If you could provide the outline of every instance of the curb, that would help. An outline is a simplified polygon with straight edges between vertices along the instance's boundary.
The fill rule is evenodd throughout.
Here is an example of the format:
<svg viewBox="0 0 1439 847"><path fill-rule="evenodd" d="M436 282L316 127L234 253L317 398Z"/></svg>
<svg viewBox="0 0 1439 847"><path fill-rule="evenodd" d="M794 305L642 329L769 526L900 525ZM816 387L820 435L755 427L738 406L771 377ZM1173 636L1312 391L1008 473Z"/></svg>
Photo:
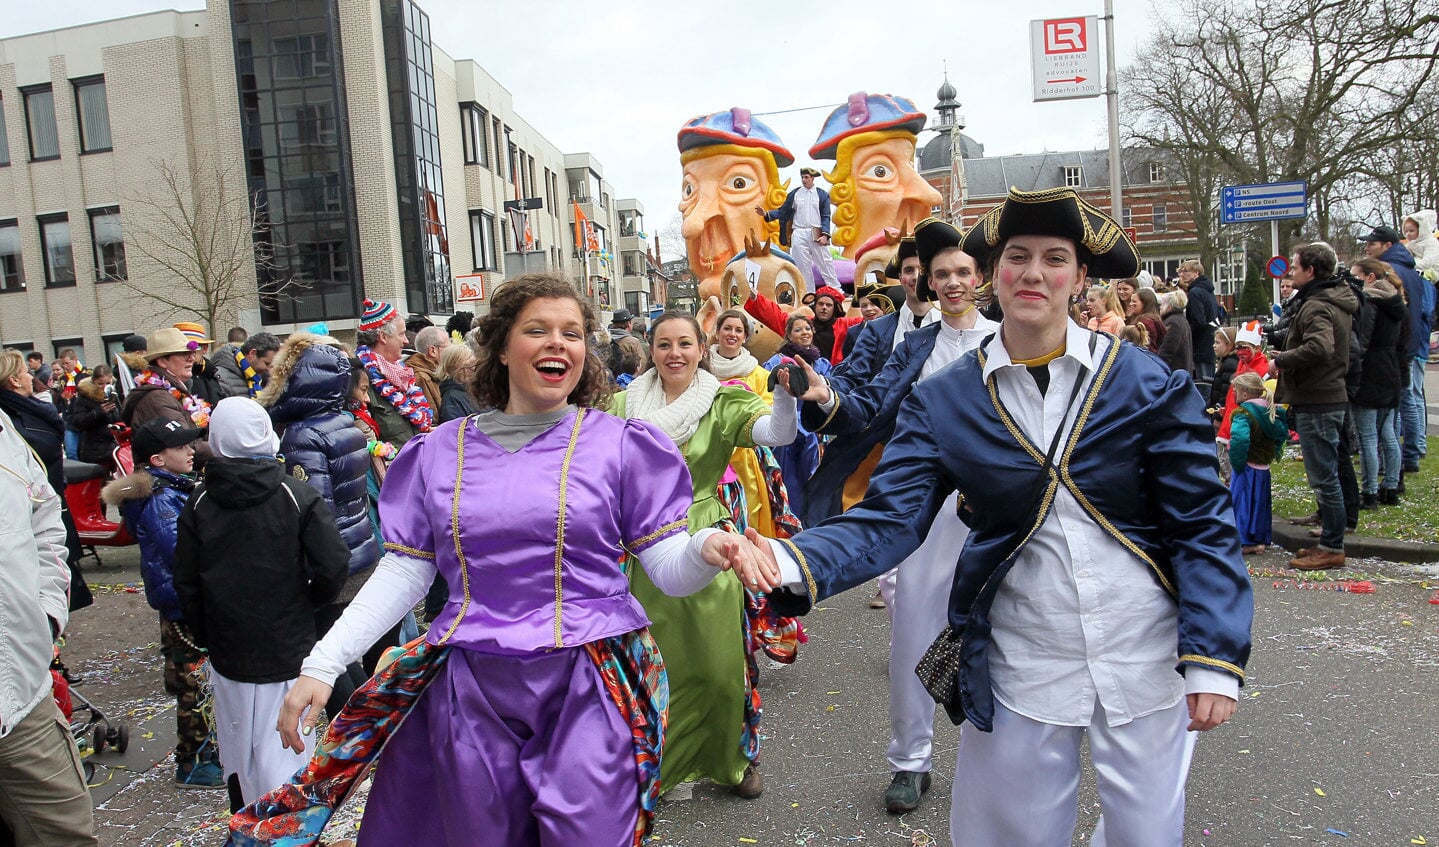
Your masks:
<svg viewBox="0 0 1439 847"><path fill-rule="evenodd" d="M1347 556L1357 558L1377 558L1387 561L1407 563L1426 563L1439 562L1439 543L1409 542L1351 534L1345 536L1344 548ZM1273 541L1291 552L1303 547L1314 546L1318 541L1307 534L1309 527L1291 525L1287 519L1280 518L1273 521Z"/></svg>

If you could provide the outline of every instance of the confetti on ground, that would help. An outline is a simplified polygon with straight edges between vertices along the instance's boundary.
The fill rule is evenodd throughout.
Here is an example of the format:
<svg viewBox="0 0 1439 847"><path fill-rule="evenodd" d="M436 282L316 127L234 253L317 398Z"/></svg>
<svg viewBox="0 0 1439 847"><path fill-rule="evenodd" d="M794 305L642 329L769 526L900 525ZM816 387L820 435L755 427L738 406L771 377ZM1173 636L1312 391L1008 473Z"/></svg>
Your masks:
<svg viewBox="0 0 1439 847"><path fill-rule="evenodd" d="M1326 829L1326 833L1337 835L1345 838L1349 837L1349 833L1336 829L1331 827Z"/></svg>
<svg viewBox="0 0 1439 847"><path fill-rule="evenodd" d="M1325 792L1319 787L1314 788L1314 793L1320 796L1327 796Z"/></svg>

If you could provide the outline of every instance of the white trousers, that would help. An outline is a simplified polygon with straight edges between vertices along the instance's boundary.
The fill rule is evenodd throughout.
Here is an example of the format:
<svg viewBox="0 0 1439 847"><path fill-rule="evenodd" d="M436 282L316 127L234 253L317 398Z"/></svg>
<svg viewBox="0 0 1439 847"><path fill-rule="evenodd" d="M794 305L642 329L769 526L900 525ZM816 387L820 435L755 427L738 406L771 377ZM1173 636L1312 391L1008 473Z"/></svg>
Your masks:
<svg viewBox="0 0 1439 847"><path fill-rule="evenodd" d="M808 292L815 292L817 288L812 266L818 266L825 284L838 289L839 285L828 246L817 243L813 236L813 227L794 227L791 236L791 254L799 268Z"/></svg>
<svg viewBox="0 0 1439 847"><path fill-rule="evenodd" d="M891 631L889 674L890 692L889 711L891 727L888 760L892 771L928 772L932 769L931 754L936 704L915 673L915 668L925 652L947 624L949 600L958 557L968 535L968 529L956 515L957 494L951 494L945 501L931 525L923 544L897 567L897 583L890 603Z"/></svg>
<svg viewBox="0 0 1439 847"><path fill-rule="evenodd" d="M1197 734L1186 729L1190 717L1183 699L1177 705L1117 727L1109 727L1098 703L1089 727L1058 726L1031 720L995 703L994 732L982 733L966 722L962 727L951 809L951 834L954 847L1024 844L1030 847L1070 847L1076 823L1081 741L1087 734L1103 814L1090 842L1091 847L1181 847L1183 840L1185 786Z"/></svg>
<svg viewBox="0 0 1439 847"><path fill-rule="evenodd" d="M215 709L215 727L222 765L227 776L237 773L244 801L248 804L256 801L265 793L289 781L296 771L308 763L310 752L295 753L282 745L276 726L283 700L295 681L263 684L246 683L226 679L211 666L210 673Z"/></svg>
<svg viewBox="0 0 1439 847"><path fill-rule="evenodd" d="M886 610L892 626L894 619L893 607L898 574L898 567L891 569L880 576L877 580L878 595L883 599L886 605Z"/></svg>

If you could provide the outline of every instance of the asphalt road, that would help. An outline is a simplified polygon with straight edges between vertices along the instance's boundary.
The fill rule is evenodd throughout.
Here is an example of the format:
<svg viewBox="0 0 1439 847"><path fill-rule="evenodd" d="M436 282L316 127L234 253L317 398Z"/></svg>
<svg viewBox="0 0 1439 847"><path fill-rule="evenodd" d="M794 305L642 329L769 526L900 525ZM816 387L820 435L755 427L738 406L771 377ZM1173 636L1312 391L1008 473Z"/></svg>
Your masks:
<svg viewBox="0 0 1439 847"><path fill-rule="evenodd" d="M1278 576L1255 576L1257 615L1249 683L1235 721L1201 738L1190 779L1187 845L1439 844L1439 606L1427 603L1439 581L1439 569L1355 561L1343 576L1379 575L1374 595L1300 589ZM657 847L748 845L815 847L834 844L920 845L949 843L948 805L958 731L940 718L934 786L919 810L903 817L887 816L880 800L888 782L886 694L887 615L866 607L871 593L858 589L825 602L805 622L812 638L793 667L763 668L765 795L747 803L708 783L677 787L661 804ZM155 622L139 594L102 594L99 608L77 614L67 650L71 667L88 681L81 688L119 716L132 715L148 750L119 759L111 752L95 757L104 785L96 789L102 845L205 845L222 843L223 795L172 789L165 754L174 715L166 709L153 649ZM1080 797L1080 834L1091 830L1099 810L1091 781L1087 779ZM1282 567L1288 556L1274 552L1250 562L1261 573ZM93 572L92 581L119 583L134 576L126 570Z"/></svg>

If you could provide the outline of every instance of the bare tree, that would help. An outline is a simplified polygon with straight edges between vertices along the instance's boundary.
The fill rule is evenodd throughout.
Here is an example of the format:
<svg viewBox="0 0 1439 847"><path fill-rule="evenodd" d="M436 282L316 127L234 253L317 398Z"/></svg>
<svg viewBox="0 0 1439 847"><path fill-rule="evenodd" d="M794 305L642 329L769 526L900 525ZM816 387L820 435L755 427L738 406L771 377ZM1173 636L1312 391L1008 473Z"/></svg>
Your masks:
<svg viewBox="0 0 1439 847"><path fill-rule="evenodd" d="M1354 217L1346 207L1358 167L1375 153L1403 144L1426 125L1432 134L1434 109L1425 105L1424 90L1439 78L1439 15L1421 12L1422 4L1400 4L1385 0L1182 0L1158 17L1156 36L1125 76L1131 139L1174 153L1191 179L1197 225L1201 216L1213 250L1214 217L1200 214L1214 205L1218 180L1246 183L1306 180L1312 197L1313 230L1320 238L1331 238ZM1291 238L1303 231L1305 221L1289 221L1282 227Z"/></svg>
<svg viewBox="0 0 1439 847"><path fill-rule="evenodd" d="M257 299L256 272L273 279L275 249L264 205L248 193L242 176L232 169L211 161L195 161L181 168L165 161L154 163L155 175L150 193L127 200L127 208L139 212L127 218L127 248L153 262L163 279L148 275L118 282L155 306L155 317L191 316L212 332L222 325L235 322L240 307ZM298 282L288 279L267 285L264 296L277 296Z"/></svg>

